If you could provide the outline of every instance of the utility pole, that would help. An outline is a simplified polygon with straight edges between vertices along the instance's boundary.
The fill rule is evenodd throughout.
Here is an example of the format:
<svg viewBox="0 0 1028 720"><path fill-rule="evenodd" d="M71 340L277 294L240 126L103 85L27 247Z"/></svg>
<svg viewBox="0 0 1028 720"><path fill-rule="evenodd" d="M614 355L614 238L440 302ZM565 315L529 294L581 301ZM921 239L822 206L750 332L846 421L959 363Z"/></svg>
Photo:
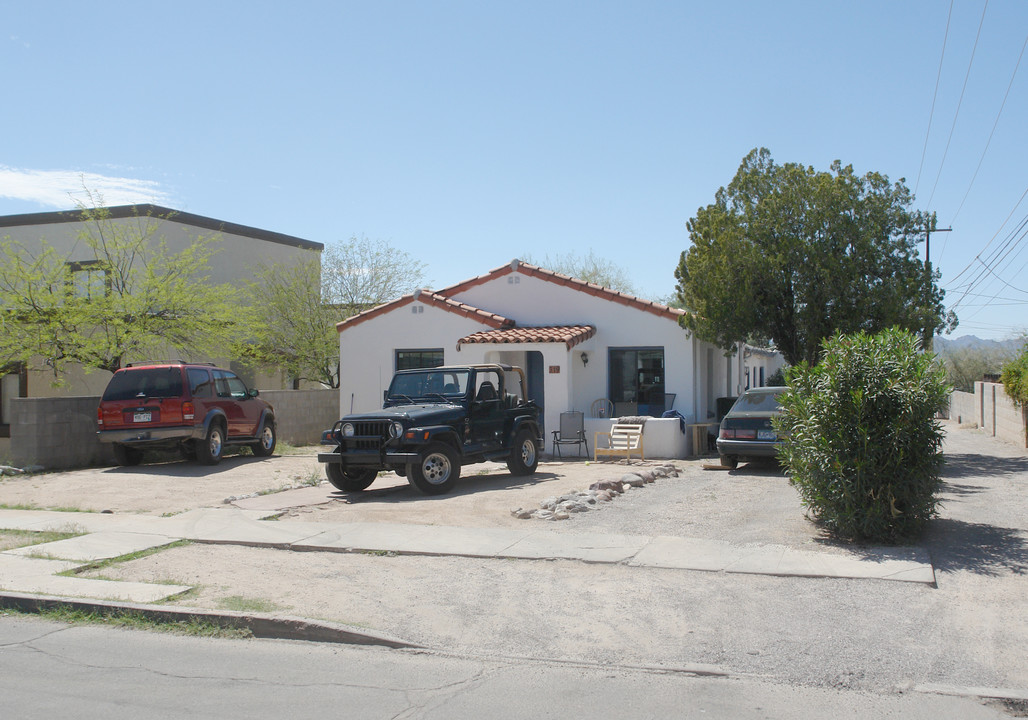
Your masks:
<svg viewBox="0 0 1028 720"><path fill-rule="evenodd" d="M926 227L926 251L925 256L926 290L926 310L930 305L931 299L932 277L932 273L930 257L930 235L932 231L932 225L935 219L934 212L927 222ZM925 352L933 352L933 343L934 329L926 326L923 333L922 345ZM952 232L952 227L942 229L937 227L934 232Z"/></svg>

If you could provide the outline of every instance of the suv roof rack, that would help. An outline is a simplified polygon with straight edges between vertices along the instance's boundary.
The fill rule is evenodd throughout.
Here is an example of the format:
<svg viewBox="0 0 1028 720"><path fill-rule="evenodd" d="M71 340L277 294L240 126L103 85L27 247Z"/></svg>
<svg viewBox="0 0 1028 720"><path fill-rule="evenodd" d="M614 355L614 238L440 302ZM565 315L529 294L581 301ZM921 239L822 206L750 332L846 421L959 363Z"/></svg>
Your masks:
<svg viewBox="0 0 1028 720"><path fill-rule="evenodd" d="M164 360L166 361L140 361L128 363L123 367L129 368L138 366L155 365L202 365L216 367L216 363L210 362L194 362L181 360L171 361Z"/></svg>

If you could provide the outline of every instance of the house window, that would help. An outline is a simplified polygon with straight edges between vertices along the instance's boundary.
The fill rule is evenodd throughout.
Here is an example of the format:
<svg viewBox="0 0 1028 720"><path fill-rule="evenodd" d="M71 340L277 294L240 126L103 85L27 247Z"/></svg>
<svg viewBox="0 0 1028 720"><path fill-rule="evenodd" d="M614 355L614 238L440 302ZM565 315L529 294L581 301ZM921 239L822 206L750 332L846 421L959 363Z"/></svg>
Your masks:
<svg viewBox="0 0 1028 720"><path fill-rule="evenodd" d="M27 372L24 367L8 367L0 371L0 392L0 437L10 437L11 407L12 398L27 397L28 383Z"/></svg>
<svg viewBox="0 0 1028 720"><path fill-rule="evenodd" d="M400 370L438 367L443 365L443 349L416 349L396 350L395 362L396 370Z"/></svg>
<svg viewBox="0 0 1028 720"><path fill-rule="evenodd" d="M661 346L654 348L610 348L609 353L609 398L615 407L615 416L634 415L642 415L661 416L665 410L665 391L664 350Z"/></svg>
<svg viewBox="0 0 1028 720"><path fill-rule="evenodd" d="M69 273L68 284L69 292L75 297L87 300L97 299L110 294L111 290L111 285L109 273L98 261L79 261L66 263Z"/></svg>

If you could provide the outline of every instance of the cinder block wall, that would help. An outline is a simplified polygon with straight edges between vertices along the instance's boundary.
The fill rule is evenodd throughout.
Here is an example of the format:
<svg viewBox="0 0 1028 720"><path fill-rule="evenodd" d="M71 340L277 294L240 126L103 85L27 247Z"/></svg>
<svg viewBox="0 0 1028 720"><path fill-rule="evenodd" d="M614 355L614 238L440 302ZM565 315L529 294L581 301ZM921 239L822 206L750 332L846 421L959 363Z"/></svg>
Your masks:
<svg viewBox="0 0 1028 720"><path fill-rule="evenodd" d="M47 469L64 469L114 463L110 445L101 444L96 437L96 411L100 398L96 396L77 397L29 398L12 399L11 414L10 460L15 467L41 466ZM319 389L315 390L287 390L262 392L261 397L274 406L279 439L293 445L306 445L319 443L321 433L339 419L339 390Z"/></svg>
<svg viewBox="0 0 1028 720"><path fill-rule="evenodd" d="M274 406L279 436L279 440L294 445L307 445L319 443L322 430L330 429L339 418L339 389L316 389L314 390L289 390L261 391L260 397Z"/></svg>
<svg viewBox="0 0 1028 720"><path fill-rule="evenodd" d="M110 447L103 447L96 437L96 412L99 397L80 396L74 397L12 399L11 412L11 461L16 467L41 466L47 469L61 469L113 463Z"/></svg>
<svg viewBox="0 0 1028 720"><path fill-rule="evenodd" d="M1016 407L1005 391L1003 385L998 383L975 382L975 393L953 392L950 399L949 418L964 423L974 423L989 434L1022 447L1028 447L1025 431L1026 420L1022 408Z"/></svg>
<svg viewBox="0 0 1028 720"><path fill-rule="evenodd" d="M949 419L962 424L979 424L979 413L975 394L961 391L953 391L951 394L949 408Z"/></svg>

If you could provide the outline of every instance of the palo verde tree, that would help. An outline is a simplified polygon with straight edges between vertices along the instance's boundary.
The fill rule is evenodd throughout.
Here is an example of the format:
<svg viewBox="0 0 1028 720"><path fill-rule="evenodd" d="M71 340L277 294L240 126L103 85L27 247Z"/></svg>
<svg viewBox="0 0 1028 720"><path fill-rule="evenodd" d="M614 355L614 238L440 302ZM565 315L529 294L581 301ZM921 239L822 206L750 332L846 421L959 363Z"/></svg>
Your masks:
<svg viewBox="0 0 1028 720"><path fill-rule="evenodd" d="M935 216L911 209L912 197L902 180L893 184L883 175L873 172L859 176L836 160L828 173L797 164L776 165L767 149L754 149L743 160L731 184L718 190L713 204L700 208L688 224L692 246L682 254L676 273L678 300L689 313L682 318L683 326L700 338L730 351L736 342L753 336L771 340L790 365L818 362L822 341L838 332L877 332L893 326L916 332L955 327L955 317L943 318L942 293L917 256L916 247L927 228L934 229Z"/></svg>
<svg viewBox="0 0 1028 720"><path fill-rule="evenodd" d="M598 257L590 250L588 254L580 255L573 252L551 256L547 254L542 262L537 262L530 257L525 258L526 262L543 266L549 270L620 292L635 295L636 290L624 269L612 261Z"/></svg>
<svg viewBox="0 0 1028 720"><path fill-rule="evenodd" d="M159 234L158 218L143 215L119 221L111 217L98 195L91 194L92 207L81 206L78 212L83 222L73 253L63 253L44 242L30 246L4 238L0 246L0 365L16 364L53 373L55 384L60 384L68 364L78 364L87 369L118 370L126 358L149 359L165 356L170 349L185 354L210 352L222 347L236 327L235 294L231 286L211 284L208 277L208 261L216 250L216 238L199 237L184 249L173 251Z"/></svg>
<svg viewBox="0 0 1028 720"><path fill-rule="evenodd" d="M335 324L364 310L397 298L420 287L424 279L424 264L381 241L372 241L366 238L351 238L348 242L326 246L320 261L314 257L295 266L263 265L254 269L252 281L247 284L248 303L254 310L245 341L239 341L236 352L259 366L283 368L296 383L302 380L320 383L329 387L338 387L339 342Z"/></svg>

